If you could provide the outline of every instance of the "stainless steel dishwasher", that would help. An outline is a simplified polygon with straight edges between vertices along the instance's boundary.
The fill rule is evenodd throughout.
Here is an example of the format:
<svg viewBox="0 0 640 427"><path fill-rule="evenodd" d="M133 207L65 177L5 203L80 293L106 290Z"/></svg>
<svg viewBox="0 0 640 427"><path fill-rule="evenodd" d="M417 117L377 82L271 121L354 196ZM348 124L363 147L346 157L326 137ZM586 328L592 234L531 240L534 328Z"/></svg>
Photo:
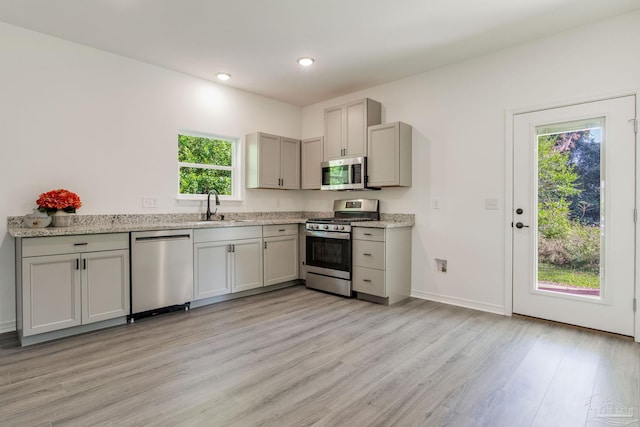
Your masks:
<svg viewBox="0 0 640 427"><path fill-rule="evenodd" d="M182 306L187 310L193 294L193 242L191 229L131 232L131 308L132 318L141 313L150 314L161 309Z"/></svg>

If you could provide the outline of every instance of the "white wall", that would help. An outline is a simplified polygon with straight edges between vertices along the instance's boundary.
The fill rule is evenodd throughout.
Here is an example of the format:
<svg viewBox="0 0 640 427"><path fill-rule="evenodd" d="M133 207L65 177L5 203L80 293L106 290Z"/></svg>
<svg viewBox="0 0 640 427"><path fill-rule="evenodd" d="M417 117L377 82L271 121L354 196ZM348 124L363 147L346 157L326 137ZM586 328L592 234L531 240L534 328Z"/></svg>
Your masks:
<svg viewBox="0 0 640 427"><path fill-rule="evenodd" d="M238 137L257 130L299 138L301 108L121 57L16 27L0 23L0 138L2 149L0 160L0 237L0 332L13 329L15 320L14 297L14 241L6 232L6 217L31 212L39 193L63 186L79 194L84 204L80 214L195 212L202 208L195 202L177 203L177 129L187 129ZM303 195L295 192L249 190L243 203L224 203L219 211L300 210ZM143 195L158 197L159 209L143 209L140 202Z"/></svg>
<svg viewBox="0 0 640 427"><path fill-rule="evenodd" d="M505 223L510 220L510 212L505 213L505 186L508 179L505 170L505 117L508 110L542 106L546 107L613 94L637 92L640 88L640 56L635 54L640 36L640 13L636 12L514 48L506 50L304 108L302 134L304 138L322 134L322 108L369 96L383 104L383 122L404 121L414 126L413 165L413 186L407 190L395 189L361 195L381 199L381 210L387 212L412 212L416 214L416 226L413 233L412 286L413 295L500 313L504 312ZM322 209L329 207L333 194L314 192L307 197L305 209ZM434 272L433 258L448 259L448 274ZM484 210L484 198L499 198L500 211ZM437 210L430 208L433 199L439 199L441 207Z"/></svg>
<svg viewBox="0 0 640 427"><path fill-rule="evenodd" d="M414 295L499 312L504 308L504 236L505 146L505 111L535 106L551 106L569 101L640 90L640 57L635 54L640 36L640 13L633 13L512 49L485 56L305 108L299 108L0 23L0 124L2 152L0 159L0 218L29 212L40 192L64 186L80 194L85 204L80 213L142 213L141 196L150 195L160 198L159 212L196 211L197 205L178 206L175 201L177 168L175 156L176 129L189 129L238 136L257 130L303 138L322 135L322 108L367 96L383 103L383 121L402 120L414 126L414 186L408 189L387 189L373 193L341 193L310 191L247 191L245 203L223 206L223 210L331 210L331 200L345 196L380 197L382 212L408 212L417 214L413 238L413 289ZM0 224L0 332L14 322L13 240L8 236L4 219ZM433 258L447 258L450 272L444 274L433 272ZM484 210L484 198L499 198L499 211ZM431 210L431 200L440 199L441 209Z"/></svg>

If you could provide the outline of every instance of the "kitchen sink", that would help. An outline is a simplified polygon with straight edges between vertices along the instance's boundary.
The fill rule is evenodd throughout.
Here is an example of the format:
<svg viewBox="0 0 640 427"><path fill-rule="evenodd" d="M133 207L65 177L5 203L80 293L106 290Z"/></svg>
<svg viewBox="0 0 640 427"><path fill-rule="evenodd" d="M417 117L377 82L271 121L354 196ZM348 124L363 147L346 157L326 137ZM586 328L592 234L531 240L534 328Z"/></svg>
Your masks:
<svg viewBox="0 0 640 427"><path fill-rule="evenodd" d="M208 220L194 221L176 221L182 224L193 225L203 225L207 224L226 223L246 223L255 222L256 220L247 219L243 220L230 220L224 219L226 220L212 220L206 221Z"/></svg>

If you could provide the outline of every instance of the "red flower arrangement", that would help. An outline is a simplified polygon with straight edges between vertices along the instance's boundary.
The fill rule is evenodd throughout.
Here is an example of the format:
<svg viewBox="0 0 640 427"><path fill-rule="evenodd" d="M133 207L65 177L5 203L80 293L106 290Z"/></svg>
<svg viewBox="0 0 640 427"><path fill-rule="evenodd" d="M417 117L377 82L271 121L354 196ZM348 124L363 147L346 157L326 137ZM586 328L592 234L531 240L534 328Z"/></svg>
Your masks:
<svg viewBox="0 0 640 427"><path fill-rule="evenodd" d="M74 213L83 205L78 195L65 189L57 189L41 194L36 202L39 207L39 211L46 212L50 214L62 210L69 213Z"/></svg>

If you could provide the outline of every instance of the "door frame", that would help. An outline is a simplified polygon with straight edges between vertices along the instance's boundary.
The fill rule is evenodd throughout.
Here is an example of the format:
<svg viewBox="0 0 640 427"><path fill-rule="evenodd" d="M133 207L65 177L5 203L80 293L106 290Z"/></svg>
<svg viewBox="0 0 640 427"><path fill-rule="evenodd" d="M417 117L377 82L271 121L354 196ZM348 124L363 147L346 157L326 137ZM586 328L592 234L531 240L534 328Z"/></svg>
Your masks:
<svg viewBox="0 0 640 427"><path fill-rule="evenodd" d="M505 202L504 225L504 246L505 260L504 281L505 285L504 292L505 297L504 304L504 315L513 316L513 228L511 224L512 214L514 210L513 197L513 164L514 146L513 121L515 115L556 108L568 107L575 105L635 95L636 103L636 120L640 120L638 116L640 109L640 90L633 90L629 91L617 92L597 97L583 98L563 102L551 103L524 108L508 109L505 113L505 191L504 198ZM637 308L634 314L634 340L640 343L640 280L639 276L640 260L640 227L636 223L635 232L635 253L634 280L635 296L637 303ZM640 149L638 145L638 132L635 136L636 151L635 192L636 209L638 209L638 202L640 198Z"/></svg>

